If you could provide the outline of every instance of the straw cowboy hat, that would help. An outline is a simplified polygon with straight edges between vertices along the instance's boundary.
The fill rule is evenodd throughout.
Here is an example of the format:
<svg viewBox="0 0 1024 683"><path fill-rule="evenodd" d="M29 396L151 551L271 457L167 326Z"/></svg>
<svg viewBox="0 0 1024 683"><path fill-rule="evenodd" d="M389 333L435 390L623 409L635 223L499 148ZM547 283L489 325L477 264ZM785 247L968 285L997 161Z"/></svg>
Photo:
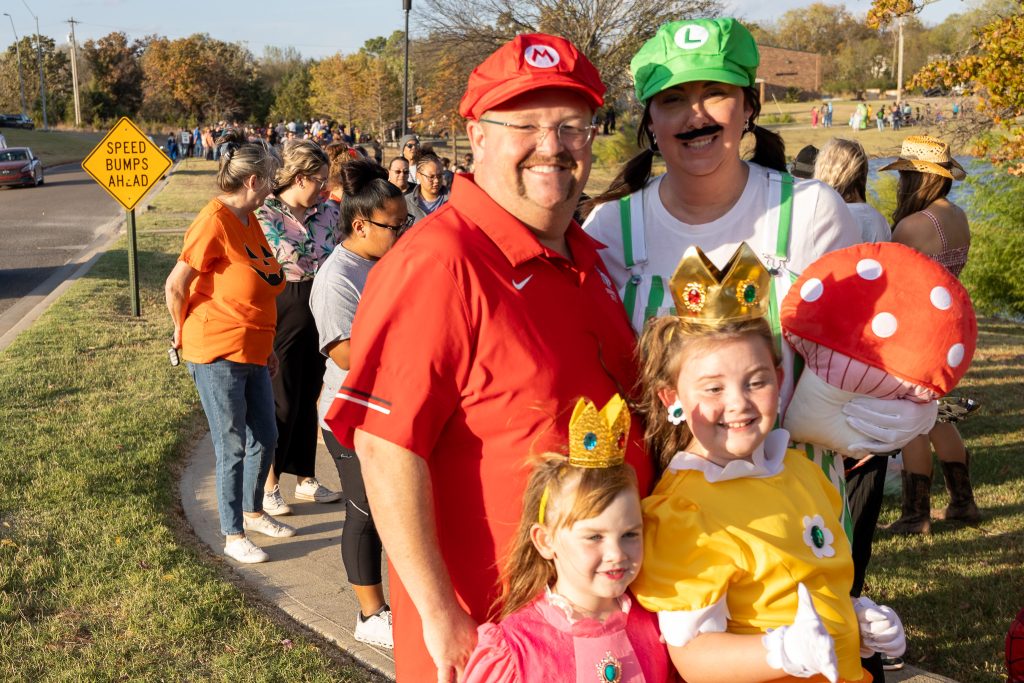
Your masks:
<svg viewBox="0 0 1024 683"><path fill-rule="evenodd" d="M950 155L949 145L940 139L929 136L909 136L903 141L899 158L895 161L878 170L884 170L912 171L936 174L950 179L961 180L966 176L966 172L960 164Z"/></svg>

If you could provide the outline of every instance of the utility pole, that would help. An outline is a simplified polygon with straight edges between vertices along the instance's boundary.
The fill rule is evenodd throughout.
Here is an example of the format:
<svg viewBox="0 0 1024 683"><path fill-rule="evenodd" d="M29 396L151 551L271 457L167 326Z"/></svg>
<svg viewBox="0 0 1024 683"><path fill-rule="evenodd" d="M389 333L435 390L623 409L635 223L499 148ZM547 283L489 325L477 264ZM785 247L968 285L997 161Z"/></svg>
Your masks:
<svg viewBox="0 0 1024 683"><path fill-rule="evenodd" d="M898 45L897 90L897 95L896 100L897 106L901 106L903 94L903 70L904 38L903 27L905 17L901 15L898 19Z"/></svg>
<svg viewBox="0 0 1024 683"><path fill-rule="evenodd" d="M70 38L73 87L74 104L75 114L75 123L76 127L81 127L81 116L77 60L77 48L75 36L75 24L78 23L72 16L68 21L71 28Z"/></svg>
<svg viewBox="0 0 1024 683"><path fill-rule="evenodd" d="M20 52L20 42L14 24L12 15L6 12L3 14L9 18L15 38L15 42L17 58L21 109L22 115L27 115L26 101L25 99L24 82L22 70L22 64Z"/></svg>
<svg viewBox="0 0 1024 683"><path fill-rule="evenodd" d="M405 24L404 41L404 76L402 117L401 129L403 137L408 131L408 127L409 113L408 109L409 97L409 18L412 4L412 0L403 0L403 7ZM399 154L403 151L399 149Z"/></svg>
<svg viewBox="0 0 1024 683"><path fill-rule="evenodd" d="M35 20L37 31L36 35L37 41L37 59L39 71L39 87L41 99L43 122L43 129L48 131L48 125L46 103L46 92L44 72L41 45L41 35L39 25L38 16L34 14L25 0L22 1L26 8Z"/></svg>

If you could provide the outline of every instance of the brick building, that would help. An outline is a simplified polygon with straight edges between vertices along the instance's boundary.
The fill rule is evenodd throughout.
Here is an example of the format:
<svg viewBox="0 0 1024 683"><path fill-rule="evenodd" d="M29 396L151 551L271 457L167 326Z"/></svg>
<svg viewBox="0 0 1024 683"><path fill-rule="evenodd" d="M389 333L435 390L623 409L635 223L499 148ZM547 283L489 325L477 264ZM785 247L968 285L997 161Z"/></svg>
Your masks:
<svg viewBox="0 0 1024 683"><path fill-rule="evenodd" d="M760 56L760 64L757 71L762 101L772 96L781 99L790 88L795 88L803 99L813 99L820 96L822 83L822 56L817 53L798 51L762 45L758 45Z"/></svg>

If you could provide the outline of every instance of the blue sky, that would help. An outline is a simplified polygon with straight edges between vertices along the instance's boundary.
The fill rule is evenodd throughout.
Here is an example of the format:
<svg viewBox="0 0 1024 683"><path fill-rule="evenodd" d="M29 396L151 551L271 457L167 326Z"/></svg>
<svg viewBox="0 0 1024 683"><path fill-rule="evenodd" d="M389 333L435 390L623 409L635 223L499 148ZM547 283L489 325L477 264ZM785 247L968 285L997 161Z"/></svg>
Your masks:
<svg viewBox="0 0 1024 683"><path fill-rule="evenodd" d="M39 19L40 32L57 40L58 44L67 43L69 30L68 19L72 17L81 22L75 27L78 43L119 30L134 38L154 33L174 38L204 31L221 40L244 43L258 56L267 45L294 46L306 57L322 57L339 51L350 52L359 48L367 38L388 34L403 27L402 0L299 0L295 2L276 0L178 0L166 4L155 0L25 0ZM812 0L725 0L735 16L758 20L774 20L787 10L811 4ZM0 0L0 12L11 13L18 36L35 33L35 22L22 0ZM938 23L951 13L964 11L969 5L963 0L939 0L924 9L922 17L926 23ZM10 21L0 15L0 50L13 43ZM843 4L854 14L865 14L871 0L855 0ZM416 13L424 4L413 0L412 23L414 36Z"/></svg>

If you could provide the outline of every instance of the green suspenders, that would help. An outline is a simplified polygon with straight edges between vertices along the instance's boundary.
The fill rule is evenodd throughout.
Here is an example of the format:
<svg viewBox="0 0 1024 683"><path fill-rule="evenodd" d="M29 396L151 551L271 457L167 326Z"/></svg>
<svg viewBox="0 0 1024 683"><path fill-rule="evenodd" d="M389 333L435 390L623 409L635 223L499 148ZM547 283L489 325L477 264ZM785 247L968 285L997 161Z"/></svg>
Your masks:
<svg viewBox="0 0 1024 683"><path fill-rule="evenodd" d="M778 267L788 259L792 214L793 176L787 173L781 173L779 212L773 267ZM632 272L637 263L634 254L634 227L630 194L619 200L620 223L623 247L624 266ZM644 312L644 320L656 316L663 304L665 296L665 284L662 277L656 275L651 277L651 286ZM777 352L781 353L781 331L778 312L779 302L774 276L770 288L769 320L775 340ZM643 277L634 272L626 283L623 299L628 317L632 323L636 308L637 288ZM643 240L642 225L638 239ZM646 249L644 248L643 262L646 262Z"/></svg>
<svg viewBox="0 0 1024 683"><path fill-rule="evenodd" d="M630 197L628 195L620 199L619 205L620 213L620 223L622 236L624 263L627 269L631 270L636 265L633 258L632 223L631 216ZM626 285L623 300L631 325L636 301L636 287L640 280L639 275L632 275Z"/></svg>
<svg viewBox="0 0 1024 683"><path fill-rule="evenodd" d="M777 174L770 172L771 181L779 183L780 192L778 200L779 213L774 254L768 257L771 275L768 318L777 352L782 354L782 339L779 310L779 294L776 281L788 259L793 209L793 176L787 173ZM632 273L626 284L623 299L631 324L636 306L637 288L642 279L641 275L632 271L635 266L632 211L629 194L619 200L624 260L625 265ZM843 504L841 519L847 537L852 540L853 531L846 493L846 483L844 477L833 477L833 473L841 473L842 459L832 451L806 444L805 449L808 458L818 463L826 475L839 491ZM665 285L660 275L651 277L651 286L644 312L645 320L658 314L665 298ZM794 353L793 372L794 386L801 373L804 365L802 357ZM786 270L791 285L796 279L796 275ZM642 262L646 263L646 244L642 248ZM643 240L643 226L639 225L638 239ZM781 414L776 421L776 427L780 426Z"/></svg>
<svg viewBox="0 0 1024 683"><path fill-rule="evenodd" d="M776 348L776 352L781 356L782 350L782 339L779 310L779 295L775 276L779 274L779 268L788 260L792 213L793 176L787 173L781 173L779 211L779 219L776 234L775 252L770 264L770 269L773 276L770 281L768 318Z"/></svg>

